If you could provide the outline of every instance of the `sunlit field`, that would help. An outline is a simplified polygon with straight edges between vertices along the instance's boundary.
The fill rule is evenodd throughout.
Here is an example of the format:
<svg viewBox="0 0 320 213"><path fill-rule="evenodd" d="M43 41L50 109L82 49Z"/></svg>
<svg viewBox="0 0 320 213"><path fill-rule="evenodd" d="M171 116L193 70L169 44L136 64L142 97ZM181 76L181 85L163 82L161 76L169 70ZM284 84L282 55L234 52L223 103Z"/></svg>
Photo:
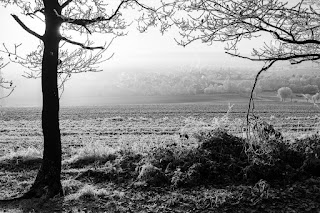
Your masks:
<svg viewBox="0 0 320 213"><path fill-rule="evenodd" d="M287 211L309 208L311 213L320 208L320 200L319 175L297 171L303 168L303 164L296 168L291 165L293 172L274 180L268 176L261 176L265 169L274 172L265 166L276 166L278 161L261 155L275 156L269 146L254 147L255 152L251 153L247 137L243 129L246 125L247 101L230 102L220 102L153 104L128 104L91 107L61 107L60 126L62 139L63 159L62 179L66 196L63 200L45 208L55 208L62 212L75 212L88 210L90 212L208 212L235 211L246 212L253 209L259 209L265 212L273 212L283 207ZM0 197L3 198L23 193L32 183L41 161L42 151L41 108L1 108L0 136L0 182ZM299 138L317 137L320 126L319 108L311 103L299 102L255 101L255 114L259 119L272 125L275 131L281 132L286 144L295 144ZM235 156L226 159L225 171L232 176L236 170L241 177L233 179L222 175L221 169L216 169L215 174L207 173L208 177L200 177L200 173L192 173L190 169L202 164L207 165L209 157L201 151L204 143L211 141L210 137L217 137L211 132L218 129L224 132L221 137L245 144L238 152L245 152L246 157ZM258 172L252 172L252 167L244 166L248 171L239 170L246 158L252 158L260 162L252 164ZM310 151L317 161L320 144L318 138L313 140L308 139L314 149ZM42 212L39 206L35 207L29 203L19 207L21 211L37 211ZM231 157L231 145L221 145L220 155L227 151ZM210 158L216 164L221 164L224 158ZM272 144L279 139L273 135L267 138ZM295 176L301 174L305 175L304 179ZM231 158L235 161L233 169ZM197 154L193 150L201 150ZM197 181L202 178L206 181ZM200 154L208 157L203 158Z"/></svg>

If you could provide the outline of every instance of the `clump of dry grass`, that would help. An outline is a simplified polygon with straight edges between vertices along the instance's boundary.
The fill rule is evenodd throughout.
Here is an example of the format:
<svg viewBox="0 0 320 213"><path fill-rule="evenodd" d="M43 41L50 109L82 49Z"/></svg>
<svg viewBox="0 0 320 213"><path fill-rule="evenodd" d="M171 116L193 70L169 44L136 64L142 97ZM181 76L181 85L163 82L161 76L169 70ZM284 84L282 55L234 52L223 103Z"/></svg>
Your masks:
<svg viewBox="0 0 320 213"><path fill-rule="evenodd" d="M27 163L37 163L41 162L42 158L42 154L40 150L34 147L29 147L25 149L24 148L16 150L16 151L13 150L9 151L9 153L1 157L0 158L0 163L3 164L15 164L17 165L22 163L26 164Z"/></svg>
<svg viewBox="0 0 320 213"><path fill-rule="evenodd" d="M64 180L63 179L62 184L64 191L64 193L66 196L75 193L85 185L80 181L72 179L66 179L68 180Z"/></svg>
<svg viewBox="0 0 320 213"><path fill-rule="evenodd" d="M87 165L93 163L105 163L105 162L113 160L117 158L117 152L120 150L115 149L100 142L87 142L83 147L79 148L73 150L73 154L71 158L63 161L63 164L67 164L75 166L80 166Z"/></svg>
<svg viewBox="0 0 320 213"><path fill-rule="evenodd" d="M182 135L195 136L200 134L204 132L208 132L213 131L217 129L223 129L229 132L235 132L239 133L242 132L242 128L244 125L244 120L240 118L238 118L230 119L229 115L232 110L233 105L229 105L227 112L224 116L220 117L213 117L210 122L204 121L203 119L199 119L192 117L185 119L185 124L180 130L180 134Z"/></svg>
<svg viewBox="0 0 320 213"><path fill-rule="evenodd" d="M106 189L99 189L96 187L92 185L86 184L75 193L73 194L71 194L65 197L66 200L80 200L78 199L85 200L93 200L110 195L110 191L109 193Z"/></svg>

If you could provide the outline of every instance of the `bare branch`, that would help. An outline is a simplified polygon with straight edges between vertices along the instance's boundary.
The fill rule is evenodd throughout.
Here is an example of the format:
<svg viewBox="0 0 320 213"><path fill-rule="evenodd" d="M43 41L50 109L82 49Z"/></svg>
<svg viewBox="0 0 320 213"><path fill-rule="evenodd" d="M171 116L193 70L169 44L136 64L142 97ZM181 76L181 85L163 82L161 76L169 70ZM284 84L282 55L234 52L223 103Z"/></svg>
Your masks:
<svg viewBox="0 0 320 213"><path fill-rule="evenodd" d="M0 100L8 97L12 94L16 87L15 86L11 88L10 92L6 95L2 97L0 97ZM0 83L1 83L1 82L0 81Z"/></svg>
<svg viewBox="0 0 320 213"><path fill-rule="evenodd" d="M283 56L264 58L253 58L232 53L228 52L225 52L225 53L235 57L238 57L243 59L247 59L253 61L288 61L296 59L301 59L304 61L316 60L320 59L320 54L309 54L293 55ZM297 64L297 62L293 62L293 64ZM300 63L303 61L299 62Z"/></svg>
<svg viewBox="0 0 320 213"><path fill-rule="evenodd" d="M61 9L62 9L69 5L73 0L68 0L61 5Z"/></svg>
<svg viewBox="0 0 320 213"><path fill-rule="evenodd" d="M1 63L0 66L0 70L7 66L9 63L9 62L5 63ZM1 58L0 58L1 60L3 59Z"/></svg>
<svg viewBox="0 0 320 213"><path fill-rule="evenodd" d="M5 98L11 95L15 88L15 86L13 86L13 82L11 81L5 80L7 79L2 78L1 73L0 71L0 73L0 87L10 91L7 95L3 96L0 96L0 100ZM6 63L0 63L0 70L7 66L10 63L8 62ZM4 58L0 58L1 61Z"/></svg>
<svg viewBox="0 0 320 213"><path fill-rule="evenodd" d="M31 16L31 17L35 15L37 15L35 14L39 12L43 14L44 14L44 8L40 8L42 9L38 9L32 12L28 13L26 13L27 16Z"/></svg>
<svg viewBox="0 0 320 213"><path fill-rule="evenodd" d="M0 49L0 52L7 54L9 59L11 62L19 64L33 72L40 73L41 69L42 59L41 60L42 54L42 50L41 45L38 45L38 48L34 51L32 51L24 57L20 56L18 53L18 48L22 45L20 44L15 44L13 50L9 50L5 44L3 44L4 50ZM36 78L35 76L32 77Z"/></svg>
<svg viewBox="0 0 320 213"><path fill-rule="evenodd" d="M62 22L66 23L73 24L85 27L88 25L98 22L106 21L110 21L111 20L118 15L119 11L123 4L127 3L130 0L125 0L121 2L111 16L110 16L106 18L101 16L91 19L76 19L65 17L61 15L56 14L61 18Z"/></svg>
<svg viewBox="0 0 320 213"><path fill-rule="evenodd" d="M29 33L33 35L38 38L38 39L43 40L43 37L38 34L37 33L33 31L24 24L19 18L19 17L13 14L11 14L13 18L17 21L20 26Z"/></svg>
<svg viewBox="0 0 320 213"><path fill-rule="evenodd" d="M155 12L158 11L153 9L154 8L147 7L147 6L142 4L136 0L130 0L134 2L142 8L146 10L152 11Z"/></svg>
<svg viewBox="0 0 320 213"><path fill-rule="evenodd" d="M102 46L93 47L87 46L79 42L76 42L69 39L65 37L61 37L61 40L65 41L71 44L79 46L85 49L91 50L98 49L104 49L104 47Z"/></svg>

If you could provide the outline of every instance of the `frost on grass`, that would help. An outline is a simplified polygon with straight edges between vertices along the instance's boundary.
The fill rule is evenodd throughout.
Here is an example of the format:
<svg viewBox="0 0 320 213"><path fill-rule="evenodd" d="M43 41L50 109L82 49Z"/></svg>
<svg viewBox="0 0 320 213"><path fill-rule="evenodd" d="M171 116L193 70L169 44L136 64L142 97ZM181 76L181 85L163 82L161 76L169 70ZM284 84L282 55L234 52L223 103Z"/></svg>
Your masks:
<svg viewBox="0 0 320 213"><path fill-rule="evenodd" d="M117 142L119 147L121 151L124 151L129 153L132 152L138 154L146 155L151 152L155 149L162 147L165 147L173 145L180 145L181 141L171 136L160 136L153 134L149 135L143 135L139 136L135 135L125 136L121 136Z"/></svg>
<svg viewBox="0 0 320 213"><path fill-rule="evenodd" d="M86 184L75 193L73 194L71 194L65 197L66 200L93 200L110 195L110 191L109 193L106 189L100 189L92 185Z"/></svg>
<svg viewBox="0 0 320 213"><path fill-rule="evenodd" d="M87 142L83 147L73 150L74 153L71 158L64 161L63 160L63 164L67 164L75 166L80 166L87 165L93 163L103 163L116 159L118 150L104 144L100 142Z"/></svg>
<svg viewBox="0 0 320 213"><path fill-rule="evenodd" d="M62 184L64 190L64 194L66 195L69 195L75 193L81 188L82 188L84 184L80 181L72 179L66 179L68 180L64 180L63 179Z"/></svg>
<svg viewBox="0 0 320 213"><path fill-rule="evenodd" d="M203 119L199 119L192 117L185 119L185 124L180 130L180 134L182 135L195 136L200 134L204 132L209 132L217 129L221 129L228 130L228 132L233 132L238 133L242 132L242 127L244 126L244 122L241 118L237 118L231 119L229 115L232 110L233 105L229 105L227 112L224 116L220 117L214 117L208 122L204 121Z"/></svg>
<svg viewBox="0 0 320 213"><path fill-rule="evenodd" d="M0 158L0 164L6 165L6 164L10 165L15 164L15 165L28 164L36 164L40 163L42 159L42 155L40 150L34 147L29 147L25 149L19 149L15 151L12 150L7 154L1 157Z"/></svg>
<svg viewBox="0 0 320 213"><path fill-rule="evenodd" d="M113 121L117 121L120 122L125 120L123 117L119 116L114 116L116 117L112 117L107 120Z"/></svg>

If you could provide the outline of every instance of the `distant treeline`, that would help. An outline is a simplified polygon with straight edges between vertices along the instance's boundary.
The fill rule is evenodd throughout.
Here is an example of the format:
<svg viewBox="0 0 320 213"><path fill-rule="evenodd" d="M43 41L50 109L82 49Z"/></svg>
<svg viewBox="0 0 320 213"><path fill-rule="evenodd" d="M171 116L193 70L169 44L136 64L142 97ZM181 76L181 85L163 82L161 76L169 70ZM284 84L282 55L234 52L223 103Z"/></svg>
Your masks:
<svg viewBox="0 0 320 213"><path fill-rule="evenodd" d="M119 76L118 86L141 95L182 95L228 93L250 93L254 81L255 73L253 72L226 70L215 71L209 70L198 71L178 72L170 74L166 73L141 72L123 73ZM294 93L311 94L317 93L320 86L320 76L295 74L290 76L277 75L275 71L275 74L262 76L259 80L255 92L257 93L265 91L276 91L282 87L290 87Z"/></svg>

